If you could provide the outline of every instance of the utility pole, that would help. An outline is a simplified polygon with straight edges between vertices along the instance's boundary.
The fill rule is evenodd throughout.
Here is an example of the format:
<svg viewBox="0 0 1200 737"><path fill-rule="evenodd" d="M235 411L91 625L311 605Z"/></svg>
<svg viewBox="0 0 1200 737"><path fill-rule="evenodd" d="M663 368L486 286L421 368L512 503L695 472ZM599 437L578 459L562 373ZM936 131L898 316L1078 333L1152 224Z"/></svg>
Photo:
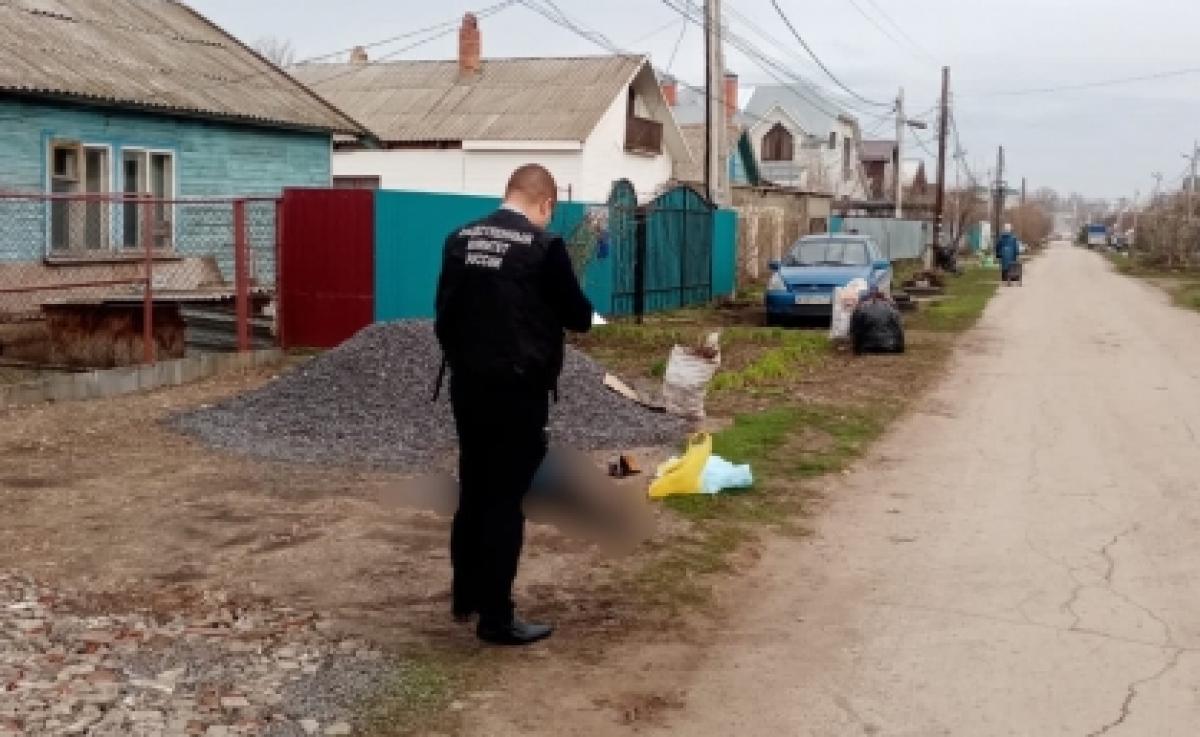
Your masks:
<svg viewBox="0 0 1200 737"><path fill-rule="evenodd" d="M1150 176L1155 180L1155 184L1149 206L1152 208L1156 206L1158 201L1162 182L1164 175L1160 172L1155 172Z"/></svg>
<svg viewBox="0 0 1200 737"><path fill-rule="evenodd" d="M998 149L997 170L995 184L994 198L993 227L993 239L998 238L1000 233L1002 222L1006 188L1004 177L1004 149L1002 145Z"/></svg>
<svg viewBox="0 0 1200 737"><path fill-rule="evenodd" d="M1022 177L1021 193L1020 198L1020 202L1023 207L1026 203L1026 191L1027 181L1025 177Z"/></svg>
<svg viewBox="0 0 1200 737"><path fill-rule="evenodd" d="M1132 230L1134 234L1134 239L1129 245L1130 250L1133 250L1136 243L1139 213L1138 206L1138 201L1140 197L1140 190L1135 190L1135 192L1132 204L1132 213L1133 217Z"/></svg>
<svg viewBox="0 0 1200 737"><path fill-rule="evenodd" d="M950 70L949 66L943 66L942 71L942 89L940 105L939 139L938 150L938 179L936 195L936 207L933 231L933 240L932 247L926 251L925 264L926 269L932 268L934 252L941 247L945 200L946 152L948 129Z"/></svg>
<svg viewBox="0 0 1200 737"><path fill-rule="evenodd" d="M894 176L895 182L895 218L900 220L903 216L903 179L902 175L903 157L903 146L906 123L904 109L904 89L900 87L896 101L896 159Z"/></svg>
<svg viewBox="0 0 1200 737"><path fill-rule="evenodd" d="M1187 219L1190 224L1193 220L1193 202L1196 192L1197 163L1200 158L1200 142L1194 142L1193 152L1190 156L1190 176L1187 197Z"/></svg>
<svg viewBox="0 0 1200 737"><path fill-rule="evenodd" d="M707 98L706 113L705 181L706 195L713 204L721 204L725 195L722 174L726 169L726 164L722 161L723 141L727 133L725 91L724 84L725 80L722 45L720 0L705 0L706 94Z"/></svg>

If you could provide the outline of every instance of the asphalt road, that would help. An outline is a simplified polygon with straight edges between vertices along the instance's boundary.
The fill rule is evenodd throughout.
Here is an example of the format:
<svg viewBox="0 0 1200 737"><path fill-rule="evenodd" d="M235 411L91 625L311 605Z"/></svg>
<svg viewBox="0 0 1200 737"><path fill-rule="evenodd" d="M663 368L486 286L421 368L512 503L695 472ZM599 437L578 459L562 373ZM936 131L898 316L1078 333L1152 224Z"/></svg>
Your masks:
<svg viewBox="0 0 1200 737"><path fill-rule="evenodd" d="M678 684L687 695L683 705L657 732L697 737L739 735L1051 736L1130 735L1191 737L1200 734L1200 488L1200 315L1176 309L1154 287L1117 275L1096 255L1063 244L1027 268L1025 286L1003 289L976 330L965 337L948 379L853 472L830 488L832 501L810 540L775 542L759 567L746 577L727 626L697 669Z"/></svg>

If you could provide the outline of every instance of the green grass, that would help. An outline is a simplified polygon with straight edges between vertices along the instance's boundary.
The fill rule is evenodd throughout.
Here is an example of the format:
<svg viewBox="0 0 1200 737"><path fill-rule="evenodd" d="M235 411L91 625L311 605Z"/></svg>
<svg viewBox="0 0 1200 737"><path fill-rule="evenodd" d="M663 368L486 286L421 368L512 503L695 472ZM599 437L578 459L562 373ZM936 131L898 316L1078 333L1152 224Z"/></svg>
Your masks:
<svg viewBox="0 0 1200 737"><path fill-rule="evenodd" d="M1184 308L1196 311L1200 311L1200 282L1188 282L1171 290L1172 296L1177 305Z"/></svg>
<svg viewBox="0 0 1200 737"><path fill-rule="evenodd" d="M709 389L714 392L755 388L785 383L794 377L806 366L812 365L828 354L829 342L826 334L814 332L758 329L753 333L743 328L744 334L739 339L735 337L734 343L751 344L760 346L778 344L765 350L744 367L740 369L719 371L713 379Z"/></svg>
<svg viewBox="0 0 1200 737"><path fill-rule="evenodd" d="M1170 295L1175 305L1188 310L1200 311L1200 272L1195 269L1170 269L1143 263L1135 257L1127 257L1112 253L1108 253L1107 257L1117 272L1129 276L1147 279L1165 289Z"/></svg>
<svg viewBox="0 0 1200 737"><path fill-rule="evenodd" d="M812 493L802 480L845 469L858 458L882 432L893 413L886 409L867 411L815 405L811 406L789 406L738 416L731 427L713 436L713 453L736 463L750 463L756 484L749 490L711 495L689 495L670 497L663 502L668 508L696 525L694 533L671 542L670 547L639 570L634 582L644 595L675 612L682 606L699 605L707 599L704 576L728 570L730 556L745 542L766 528L790 534L798 531L797 521Z"/></svg>
<svg viewBox="0 0 1200 737"><path fill-rule="evenodd" d="M977 322L999 285L999 270L974 267L968 269L961 275L947 277L944 299L921 310L910 319L907 326L912 329L922 329L943 332L959 332L970 328Z"/></svg>
<svg viewBox="0 0 1200 737"><path fill-rule="evenodd" d="M893 261L893 283L898 287L924 269L924 265L923 260L919 259L904 259Z"/></svg>

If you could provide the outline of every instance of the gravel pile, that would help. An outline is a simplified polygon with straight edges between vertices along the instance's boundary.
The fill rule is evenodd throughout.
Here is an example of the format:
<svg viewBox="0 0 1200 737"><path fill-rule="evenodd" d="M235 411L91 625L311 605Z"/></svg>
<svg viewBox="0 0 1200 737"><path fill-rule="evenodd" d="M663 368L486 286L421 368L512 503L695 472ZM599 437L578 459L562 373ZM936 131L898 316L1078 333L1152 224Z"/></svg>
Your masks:
<svg viewBox="0 0 1200 737"><path fill-rule="evenodd" d="M176 611L140 610L128 613L96 614L79 593L49 587L13 574L0 575L0 736L83 735L90 737L233 737L237 735L354 735L356 706L376 693L397 665L360 641L333 637L327 620L289 608L237 605L216 594Z"/></svg>
<svg viewBox="0 0 1200 737"><path fill-rule="evenodd" d="M442 355L429 321L406 321L370 326L343 345L256 390L171 418L173 426L220 449L276 460L329 463L403 470L423 468L443 460L457 447L447 391L436 404L430 401ZM560 402L552 407L551 432L555 442L584 450L621 449L678 441L688 430L683 420L652 412L615 394L603 386L604 369L581 352L569 347L559 385Z"/></svg>

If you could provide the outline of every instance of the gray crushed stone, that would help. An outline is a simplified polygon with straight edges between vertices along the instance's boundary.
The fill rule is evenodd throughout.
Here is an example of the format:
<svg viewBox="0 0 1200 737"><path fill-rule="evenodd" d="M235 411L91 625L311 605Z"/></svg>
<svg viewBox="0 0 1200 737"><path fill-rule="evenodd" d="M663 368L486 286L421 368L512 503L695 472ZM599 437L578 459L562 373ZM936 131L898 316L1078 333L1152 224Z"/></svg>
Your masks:
<svg viewBox="0 0 1200 737"><path fill-rule="evenodd" d="M437 402L430 402L442 355L430 321L404 321L372 325L339 347L257 389L213 405L174 415L169 424L215 448L261 458L402 470L422 469L442 461L456 449L454 426L446 390ZM551 432L554 442L583 450L617 450L679 441L689 429L681 419L651 411L608 390L603 384L604 368L583 353L569 346L559 386L560 401L551 409Z"/></svg>

